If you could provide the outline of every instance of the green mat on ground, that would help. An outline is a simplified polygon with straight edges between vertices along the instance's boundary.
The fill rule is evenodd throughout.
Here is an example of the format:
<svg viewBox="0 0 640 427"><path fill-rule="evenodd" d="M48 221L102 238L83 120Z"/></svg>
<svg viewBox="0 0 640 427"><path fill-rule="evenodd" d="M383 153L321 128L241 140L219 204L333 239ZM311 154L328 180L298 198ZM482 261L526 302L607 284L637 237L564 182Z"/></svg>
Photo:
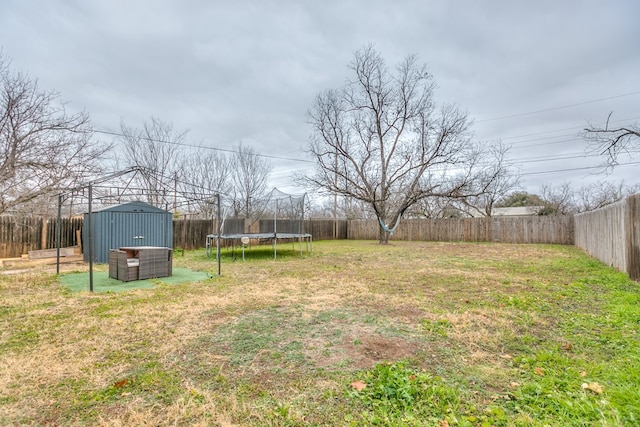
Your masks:
<svg viewBox="0 0 640 427"><path fill-rule="evenodd" d="M207 272L198 271L194 271L187 268L177 268L173 267L173 276L152 279L124 282L114 279L108 277L108 271L93 272L93 282L94 292L119 292L128 290L154 287L155 283L176 284L201 281L211 277ZM60 275L59 279L61 284L69 288L74 292L89 291L89 272L82 272L80 273L72 273Z"/></svg>

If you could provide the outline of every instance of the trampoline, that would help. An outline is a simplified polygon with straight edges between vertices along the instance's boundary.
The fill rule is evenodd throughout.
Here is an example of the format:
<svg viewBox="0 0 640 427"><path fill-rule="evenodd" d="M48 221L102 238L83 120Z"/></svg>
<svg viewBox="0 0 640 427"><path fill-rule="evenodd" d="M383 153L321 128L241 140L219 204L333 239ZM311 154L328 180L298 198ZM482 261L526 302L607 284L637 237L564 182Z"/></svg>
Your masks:
<svg viewBox="0 0 640 427"><path fill-rule="evenodd" d="M266 241L270 241L273 247L274 261L277 257L277 240L289 240L293 241L295 246L296 240L299 245L300 254L303 255L303 244L306 245L306 251L311 252L313 243L311 234L307 233L243 233L241 234L223 234L219 236L218 234L211 234L206 236L206 244L207 256L211 256L214 250L216 259L220 256L217 241L219 237L222 240L230 241L234 244L239 243L242 247L242 257L244 261L244 251L245 247L249 242L257 240L262 242Z"/></svg>
<svg viewBox="0 0 640 427"><path fill-rule="evenodd" d="M244 250L246 245L256 241L260 243L267 241L272 243L274 260L277 258L277 249L278 241L287 240L299 244L300 254L303 254L303 244L308 252L312 250L312 235L304 231L304 217L306 194L300 195L287 194L275 188L265 198L256 203L258 207L253 215L246 216L242 218L225 216L222 220L218 233L206 235L206 246L207 256L211 256L215 250L216 260L220 257L220 241L229 241L234 246L239 243L242 247L242 256L244 261Z"/></svg>

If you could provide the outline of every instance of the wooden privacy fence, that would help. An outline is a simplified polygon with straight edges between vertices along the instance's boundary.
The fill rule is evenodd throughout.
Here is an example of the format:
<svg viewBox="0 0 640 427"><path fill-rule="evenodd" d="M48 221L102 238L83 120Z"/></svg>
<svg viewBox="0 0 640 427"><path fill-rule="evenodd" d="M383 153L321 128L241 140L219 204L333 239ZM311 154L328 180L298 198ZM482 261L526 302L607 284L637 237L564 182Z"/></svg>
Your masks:
<svg viewBox="0 0 640 427"><path fill-rule="evenodd" d="M575 245L583 249L589 254L622 271L627 272L632 279L640 281L640 195L633 195L622 201L598 210L573 216L496 217L453 219L414 219L402 220L390 240L492 242L515 243L537 243ZM0 217L0 258L21 256L31 250L56 248L57 219L6 217ZM365 240L377 240L379 236L379 224L374 220L353 220L311 219L304 221L304 231L313 235L314 240L344 239ZM213 220L188 220L174 220L174 248L195 249L204 247L207 234L214 233L217 227ZM61 247L79 246L83 220L79 218L61 219ZM232 225L239 230L245 226L238 221Z"/></svg>
<svg viewBox="0 0 640 427"><path fill-rule="evenodd" d="M583 249L591 255L605 263L627 273L634 280L640 280L640 195L634 195L628 197L624 200L594 211L575 215L575 245Z"/></svg>
<svg viewBox="0 0 640 427"><path fill-rule="evenodd" d="M573 216L533 216L531 217L504 217L449 219L411 219L402 221L390 239L395 240L444 241L499 242L512 243L544 243L573 245ZM353 220L312 219L304 221L304 231L311 234L314 240L333 240L335 228L335 239L370 240L377 240L379 231L378 221L372 220ZM215 222L210 220L185 220L174 220L174 246L186 249L193 249L203 247L206 235L214 233L217 229ZM226 233L239 234L247 231L243 220L226 220L224 225Z"/></svg>
<svg viewBox="0 0 640 427"><path fill-rule="evenodd" d="M206 235L217 233L217 225L216 221L208 220L201 220L181 219L179 220L174 220L174 238L173 236L174 247L186 249L195 249L205 247ZM334 221L325 219L304 220L304 232L312 234L314 240L328 240L333 239ZM244 232L258 232L259 223L255 222L253 226L245 225L244 219L227 219L224 223L224 233L233 234L241 234ZM347 233L347 220L337 220L337 225L338 239L346 239ZM286 231L286 220L283 226L278 225L278 229ZM223 245L227 243L223 241Z"/></svg>
<svg viewBox="0 0 640 427"><path fill-rule="evenodd" d="M7 258L18 257L33 250L56 248L57 219L27 218L20 218L8 216L0 216L0 258ZM201 220L182 219L173 221L173 244L175 248L190 249L204 248L206 240L206 235L214 233L217 229L216 222L211 220ZM61 247L81 246L81 235L83 224L83 218L62 218L61 223ZM322 219L318 220L304 220L304 228L305 232L312 234L314 239L319 240L333 239L334 221ZM228 220L225 226L235 233L241 233L244 228L244 220ZM347 220L339 220L337 223L338 239L346 239L347 233Z"/></svg>
<svg viewBox="0 0 640 427"><path fill-rule="evenodd" d="M191 249L201 248L205 246L206 236L213 233L216 228L214 220L173 220L173 244L174 248Z"/></svg>
<svg viewBox="0 0 640 427"><path fill-rule="evenodd" d="M0 217L0 258L18 257L22 254L32 250L41 248L42 240L42 229L43 223L41 219L33 218Z"/></svg>
<svg viewBox="0 0 640 427"><path fill-rule="evenodd" d="M506 217L427 219L417 219L403 220L390 238L390 240L425 241L455 241L478 242L531 243L540 243L572 245L574 240L574 229L573 216L530 216L528 217ZM353 220L348 223L348 239L359 240L374 240L379 238L379 226L377 220Z"/></svg>
<svg viewBox="0 0 640 427"><path fill-rule="evenodd" d="M57 219L52 219L44 220L41 218L21 218L8 216L6 217L0 217L0 258L4 258L19 257L31 250L48 249L56 248ZM78 241L82 227L83 220L80 218L65 218L61 220L61 247L68 247L78 245Z"/></svg>
<svg viewBox="0 0 640 427"><path fill-rule="evenodd" d="M573 217L549 216L547 217L507 217L448 219L412 219L402 221L390 240L457 241L525 243L540 243L573 244ZM43 220L38 218L19 219L11 217L0 217L0 257L17 257L31 250L55 248L57 224L56 219ZM353 220L311 219L304 221L304 231L311 234L314 240L348 239L361 240L378 240L378 223L374 220ZM214 233L217 229L216 221L206 220L179 219L173 221L173 243L175 248L192 249L205 247L206 235ZM61 247L75 246L80 244L83 220L79 218L65 219L61 221ZM235 233L242 233L245 223L241 220L226 220L225 229L231 227Z"/></svg>

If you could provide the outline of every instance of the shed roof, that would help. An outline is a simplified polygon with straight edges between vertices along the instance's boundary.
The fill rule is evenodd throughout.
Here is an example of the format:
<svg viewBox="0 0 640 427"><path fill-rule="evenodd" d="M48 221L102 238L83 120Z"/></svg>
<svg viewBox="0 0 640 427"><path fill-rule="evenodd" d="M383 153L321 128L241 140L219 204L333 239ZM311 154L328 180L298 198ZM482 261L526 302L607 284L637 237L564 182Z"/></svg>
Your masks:
<svg viewBox="0 0 640 427"><path fill-rule="evenodd" d="M130 202L112 206L105 208L92 211L95 212L104 212L109 211L114 212L137 213L145 212L148 213L170 213L170 212L160 208L158 208L148 203L140 201L133 201L135 202Z"/></svg>

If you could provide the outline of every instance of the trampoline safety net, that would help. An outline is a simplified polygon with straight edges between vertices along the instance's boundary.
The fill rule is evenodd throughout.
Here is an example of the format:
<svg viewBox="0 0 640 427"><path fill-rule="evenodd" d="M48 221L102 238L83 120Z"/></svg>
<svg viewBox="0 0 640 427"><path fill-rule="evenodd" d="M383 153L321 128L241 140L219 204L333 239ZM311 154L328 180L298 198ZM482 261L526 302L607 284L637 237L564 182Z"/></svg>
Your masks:
<svg viewBox="0 0 640 427"><path fill-rule="evenodd" d="M277 241L284 239L299 243L301 255L304 242L308 251L312 242L312 235L305 231L304 221L306 194L298 195L289 194L274 188L266 197L254 202L248 214L227 216L221 215L220 233L207 235L206 240L207 255L211 256L214 250L217 259L219 252L220 241L230 241L233 246L239 242L242 246L244 259L244 244L248 241L270 241L273 246L274 260L277 255Z"/></svg>

